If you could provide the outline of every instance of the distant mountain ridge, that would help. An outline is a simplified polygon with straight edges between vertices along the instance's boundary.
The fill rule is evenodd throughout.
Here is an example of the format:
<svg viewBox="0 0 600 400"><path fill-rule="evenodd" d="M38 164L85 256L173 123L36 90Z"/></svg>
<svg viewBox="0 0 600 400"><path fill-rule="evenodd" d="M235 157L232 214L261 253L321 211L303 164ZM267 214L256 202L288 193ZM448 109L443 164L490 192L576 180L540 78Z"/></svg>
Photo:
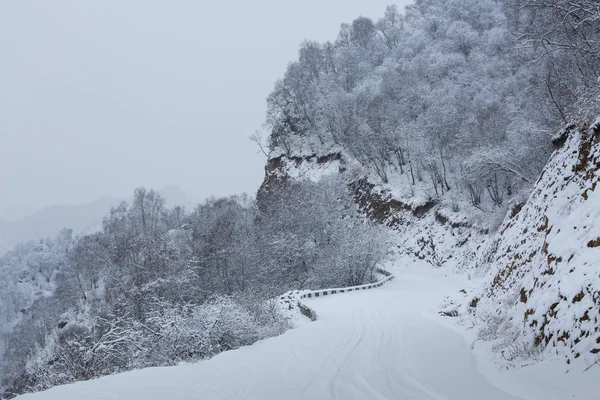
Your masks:
<svg viewBox="0 0 600 400"><path fill-rule="evenodd" d="M43 208L36 212L16 221L4 221L0 223L0 254L4 253L16 245L25 241L34 240L55 236L62 228L69 228L78 233L92 231L99 226L104 216L109 212L111 207L118 205L123 199L115 197L106 196L89 203L73 205L54 205Z"/></svg>
<svg viewBox="0 0 600 400"><path fill-rule="evenodd" d="M0 220L0 256L21 242L36 240L55 236L63 228L73 229L74 233L81 234L93 232L101 228L102 219L107 216L111 208L128 199L122 197L104 196L88 203L55 205L47 206L23 218L13 221ZM163 188L156 191L166 200L168 207L179 205L190 208L195 205L194 200L180 188L172 185Z"/></svg>

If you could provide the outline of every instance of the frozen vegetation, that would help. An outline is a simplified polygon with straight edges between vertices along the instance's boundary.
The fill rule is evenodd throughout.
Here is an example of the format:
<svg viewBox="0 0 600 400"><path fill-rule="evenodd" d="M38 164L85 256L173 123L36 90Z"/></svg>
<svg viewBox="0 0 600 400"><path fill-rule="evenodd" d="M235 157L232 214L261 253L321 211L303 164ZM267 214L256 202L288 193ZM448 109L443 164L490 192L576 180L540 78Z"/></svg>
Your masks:
<svg viewBox="0 0 600 400"><path fill-rule="evenodd" d="M289 326L271 299L291 289L313 289L361 284L373 280L375 266L385 253L387 242L385 231L359 214L344 185L332 177L326 182L292 184L289 189L263 198L261 205L246 196L210 200L189 212L180 207L166 208L163 199L156 192L138 188L131 206L123 202L105 218L99 233L78 237L65 229L57 238L20 245L0 259L0 315L2 319L2 372L4 397L20 392L41 390L52 386L137 368L198 360L281 333Z"/></svg>

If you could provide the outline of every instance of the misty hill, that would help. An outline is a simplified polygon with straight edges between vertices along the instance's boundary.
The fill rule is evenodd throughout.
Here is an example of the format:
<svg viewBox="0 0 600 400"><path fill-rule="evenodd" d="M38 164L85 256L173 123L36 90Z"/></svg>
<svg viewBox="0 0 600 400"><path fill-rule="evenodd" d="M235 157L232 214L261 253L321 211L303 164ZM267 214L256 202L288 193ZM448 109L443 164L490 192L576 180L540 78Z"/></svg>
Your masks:
<svg viewBox="0 0 600 400"><path fill-rule="evenodd" d="M0 226L0 254L5 252L20 243L27 241L54 237L62 228L69 228L76 232L81 233L96 230L99 224L110 209L120 203L121 199L112 197L103 197L89 203L74 205L57 205L46 207L17 221L5 221Z"/></svg>
<svg viewBox="0 0 600 400"><path fill-rule="evenodd" d="M62 228L72 229L75 234L83 234L95 232L101 228L102 219L107 216L111 208L119 205L125 198L105 196L88 203L65 205L54 205L46 207L30 215L15 221L0 220L0 255L22 242L55 237ZM177 186L168 186L158 191L170 207L178 205L191 209L195 206L195 202Z"/></svg>

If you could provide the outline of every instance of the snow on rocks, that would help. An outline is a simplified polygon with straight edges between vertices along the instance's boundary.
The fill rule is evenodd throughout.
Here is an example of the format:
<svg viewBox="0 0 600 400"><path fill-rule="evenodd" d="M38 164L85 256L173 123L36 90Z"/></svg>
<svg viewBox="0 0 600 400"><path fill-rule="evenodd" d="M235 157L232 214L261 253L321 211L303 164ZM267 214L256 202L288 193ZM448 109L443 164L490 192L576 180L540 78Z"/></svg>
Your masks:
<svg viewBox="0 0 600 400"><path fill-rule="evenodd" d="M600 190L596 190L600 175L600 124L598 120L593 124L576 131L573 127L563 135L564 139L542 173L527 202L514 208L508 216L482 262L492 269L480 289L476 290L466 301L468 311L472 316L482 338L492 340L496 350L510 360L530 358L538 352L543 358L556 354L570 362L581 357L590 365L600 361Z"/></svg>

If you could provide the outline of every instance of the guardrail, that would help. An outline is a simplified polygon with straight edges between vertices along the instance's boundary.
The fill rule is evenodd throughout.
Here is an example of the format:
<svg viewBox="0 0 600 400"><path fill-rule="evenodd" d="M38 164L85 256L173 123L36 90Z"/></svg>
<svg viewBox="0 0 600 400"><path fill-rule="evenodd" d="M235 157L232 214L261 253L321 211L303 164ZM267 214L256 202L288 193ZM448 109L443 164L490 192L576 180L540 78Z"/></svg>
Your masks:
<svg viewBox="0 0 600 400"><path fill-rule="evenodd" d="M376 288L381 286L388 281L392 280L395 276L390 272L382 268L377 268L376 271L386 277L374 283L343 288L327 289L306 292L300 295L299 299L312 298L356 291L365 290ZM302 314L309 318L313 321L317 320L317 315L315 311L298 300L297 304Z"/></svg>

